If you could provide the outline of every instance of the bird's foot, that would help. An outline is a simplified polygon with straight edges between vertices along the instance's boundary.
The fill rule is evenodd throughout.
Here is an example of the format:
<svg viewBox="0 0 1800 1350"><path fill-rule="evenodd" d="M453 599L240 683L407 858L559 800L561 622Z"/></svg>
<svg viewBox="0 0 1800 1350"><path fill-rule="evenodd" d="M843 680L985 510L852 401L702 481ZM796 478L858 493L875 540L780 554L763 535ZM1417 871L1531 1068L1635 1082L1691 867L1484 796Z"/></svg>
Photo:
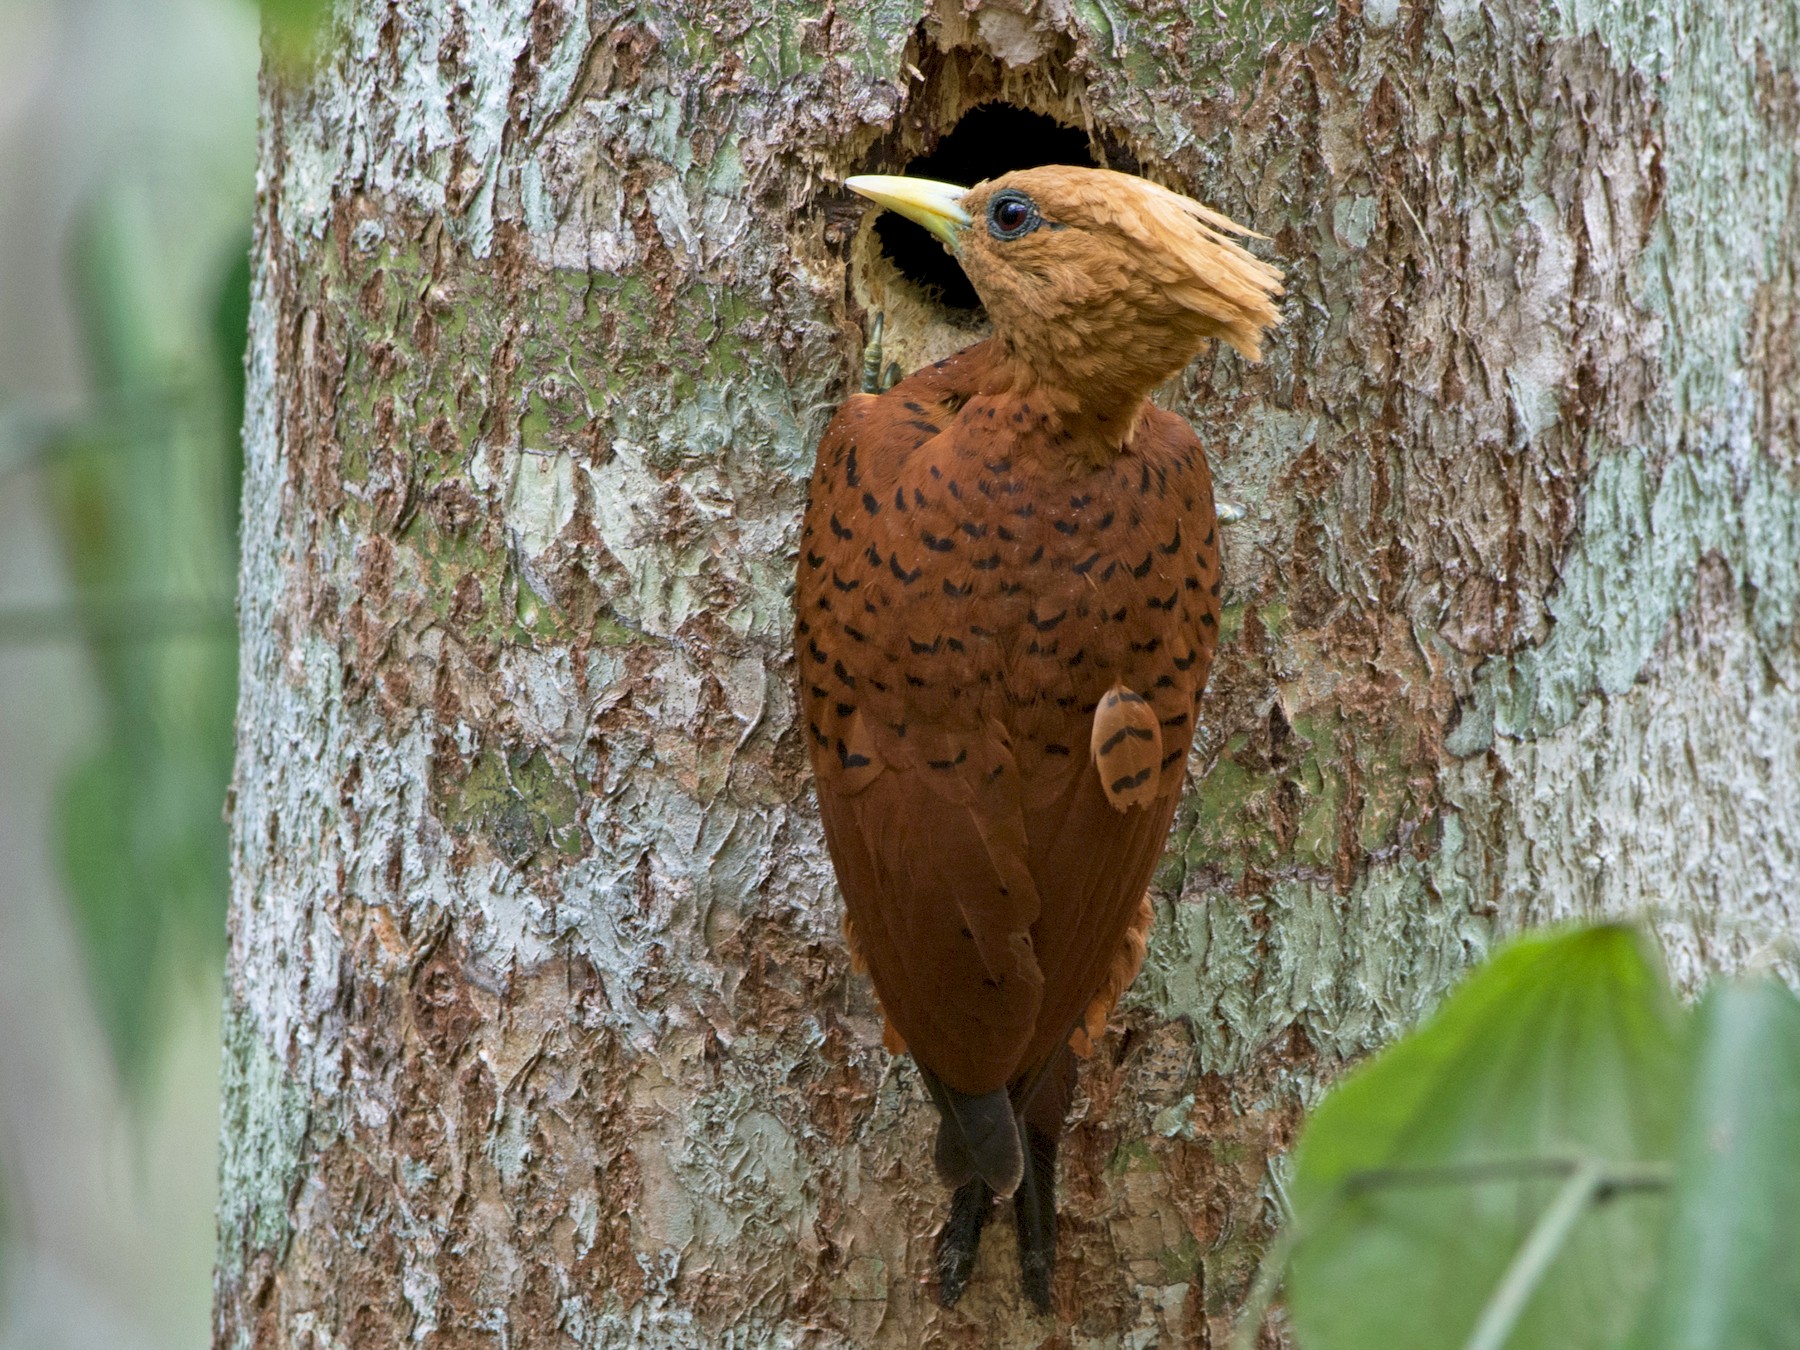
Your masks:
<svg viewBox="0 0 1800 1350"><path fill-rule="evenodd" d="M1247 507L1239 503L1223 499L1216 499L1215 506L1217 519L1222 524L1234 524L1242 521L1247 518Z"/></svg>
<svg viewBox="0 0 1800 1350"><path fill-rule="evenodd" d="M861 392L868 394L881 394L901 381L902 373L897 362L890 362L884 372L882 367L885 312L877 311L869 340L863 352Z"/></svg>
<svg viewBox="0 0 1800 1350"><path fill-rule="evenodd" d="M936 1249L936 1265L939 1283L938 1298L940 1306L952 1308L962 1296L974 1267L982 1231L991 1210L994 1194L984 1181L977 1177L958 1188L954 1193L949 1213L939 1236Z"/></svg>

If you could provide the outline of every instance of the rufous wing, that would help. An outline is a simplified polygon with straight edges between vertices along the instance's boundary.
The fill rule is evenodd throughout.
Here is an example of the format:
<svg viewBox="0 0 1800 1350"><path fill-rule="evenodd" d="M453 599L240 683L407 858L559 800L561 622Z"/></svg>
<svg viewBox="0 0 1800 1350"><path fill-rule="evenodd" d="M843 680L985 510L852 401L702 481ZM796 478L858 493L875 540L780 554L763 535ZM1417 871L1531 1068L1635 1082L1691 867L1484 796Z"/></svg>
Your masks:
<svg viewBox="0 0 1800 1350"><path fill-rule="evenodd" d="M1119 946L1107 971L1105 982L1091 1000L1070 1038L1070 1046L1077 1056L1084 1059L1090 1056L1123 992L1129 987L1140 970L1147 951L1149 929L1154 915L1147 890L1140 901L1135 915Z"/></svg>

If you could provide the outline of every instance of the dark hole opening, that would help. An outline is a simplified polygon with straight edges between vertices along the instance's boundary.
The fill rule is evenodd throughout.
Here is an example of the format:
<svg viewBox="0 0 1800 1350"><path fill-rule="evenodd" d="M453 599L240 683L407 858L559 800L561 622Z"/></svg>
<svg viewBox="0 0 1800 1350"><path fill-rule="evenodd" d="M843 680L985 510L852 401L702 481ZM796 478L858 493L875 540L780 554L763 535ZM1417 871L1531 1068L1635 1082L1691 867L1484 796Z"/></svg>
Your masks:
<svg viewBox="0 0 1800 1350"><path fill-rule="evenodd" d="M1055 164L1096 167L1086 133L1048 116L1001 102L976 106L963 116L931 152L909 162L901 172L968 187L1013 170ZM921 227L892 212L882 212L873 224L878 243L899 272L951 309L978 310L979 299L954 259Z"/></svg>

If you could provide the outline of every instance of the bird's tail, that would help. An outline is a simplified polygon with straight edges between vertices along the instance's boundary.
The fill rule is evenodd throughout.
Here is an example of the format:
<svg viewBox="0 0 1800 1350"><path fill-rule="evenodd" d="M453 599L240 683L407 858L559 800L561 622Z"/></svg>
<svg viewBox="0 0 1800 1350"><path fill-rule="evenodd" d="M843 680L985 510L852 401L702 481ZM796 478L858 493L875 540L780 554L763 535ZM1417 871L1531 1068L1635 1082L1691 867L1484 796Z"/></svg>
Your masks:
<svg viewBox="0 0 1800 1350"><path fill-rule="evenodd" d="M977 1096L963 1093L943 1082L937 1075L920 1063L919 1072L939 1112L940 1120L934 1157L940 1176L951 1188L959 1188L978 1176L996 1196L1007 1197L1017 1189L1025 1169L1021 1133L1008 1091L1003 1087Z"/></svg>
<svg viewBox="0 0 1800 1350"><path fill-rule="evenodd" d="M1018 1243L1022 1289L1041 1313L1050 1311L1057 1231L1055 1192L1055 1173L1060 1121L1055 1130L1046 1130L1027 1120L1024 1131L1029 1153L1018 1192L1014 1198L1014 1216Z"/></svg>
<svg viewBox="0 0 1800 1350"><path fill-rule="evenodd" d="M1022 1289L1041 1313L1051 1309L1057 1233L1055 1189L1056 1156L1075 1081L1075 1059L1066 1038L1039 1068L1014 1085L1011 1095L1027 1154L1020 1187L1014 1198L1014 1216L1018 1241Z"/></svg>
<svg viewBox="0 0 1800 1350"><path fill-rule="evenodd" d="M950 1088L921 1064L920 1073L941 1113L936 1152L938 1171L956 1192L936 1249L940 1303L952 1307L963 1293L975 1263L980 1238L995 1195L1012 1196L1019 1249L1022 1290L1041 1313L1050 1311L1056 1247L1055 1169L1057 1148L1074 1083L1074 1059L1066 1044L1036 1069L1005 1090L973 1097Z"/></svg>

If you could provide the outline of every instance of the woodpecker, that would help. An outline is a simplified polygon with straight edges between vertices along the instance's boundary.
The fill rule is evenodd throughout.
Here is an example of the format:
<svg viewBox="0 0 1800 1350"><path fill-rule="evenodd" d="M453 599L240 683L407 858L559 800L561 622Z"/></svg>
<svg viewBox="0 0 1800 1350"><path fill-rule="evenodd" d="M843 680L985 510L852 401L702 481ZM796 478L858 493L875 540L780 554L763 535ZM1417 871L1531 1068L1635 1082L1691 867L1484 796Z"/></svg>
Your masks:
<svg viewBox="0 0 1800 1350"><path fill-rule="evenodd" d="M1281 273L1228 237L1250 233L1206 206L1137 176L1054 165L1014 172L969 188L904 177L851 177L846 187L926 227L952 252L984 304L995 335L890 386L853 395L830 422L819 448L804 519L795 599L800 700L825 834L843 895L852 960L872 977L893 1049L910 1053L940 1115L934 1163L954 1195L935 1253L941 1303L961 1297L995 1199L1012 1197L1025 1295L1048 1312L1056 1251L1055 1158L1074 1079L1074 1053L1086 1051L1142 963L1150 914L1147 887L1171 825L1220 624L1219 530L1207 460L1190 424L1148 402L1150 393L1215 339L1256 361L1264 330L1278 322Z"/></svg>

